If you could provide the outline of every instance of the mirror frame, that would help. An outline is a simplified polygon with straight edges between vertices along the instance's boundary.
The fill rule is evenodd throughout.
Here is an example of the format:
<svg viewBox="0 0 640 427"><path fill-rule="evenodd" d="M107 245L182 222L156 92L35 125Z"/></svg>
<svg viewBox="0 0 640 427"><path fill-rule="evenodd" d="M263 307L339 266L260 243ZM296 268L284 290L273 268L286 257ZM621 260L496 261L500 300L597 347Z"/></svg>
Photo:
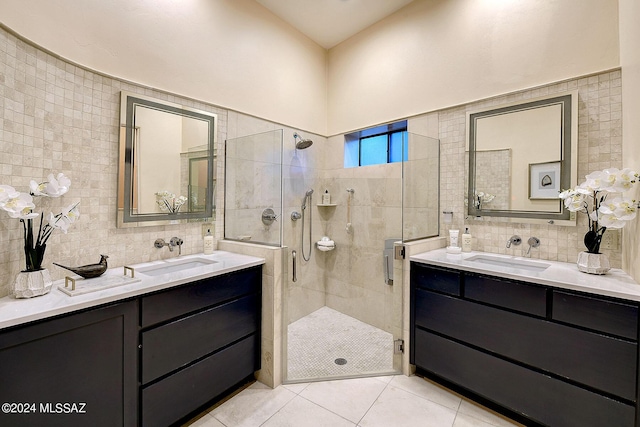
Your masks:
<svg viewBox="0 0 640 427"><path fill-rule="evenodd" d="M477 120L482 118L506 114L553 105L560 105L562 113L561 145L561 175L560 190L572 188L577 184L577 169L578 157L577 153L578 139L578 96L577 91L572 91L555 95L507 104L495 108L479 110L467 113L468 145L469 154L467 199L467 212L470 217L496 217L501 220L525 223L543 223L559 225L576 225L576 214L567 210L559 199L560 212L527 211L519 210L497 210L477 208L474 203L474 194L476 179L476 142Z"/></svg>
<svg viewBox="0 0 640 427"><path fill-rule="evenodd" d="M217 115L209 112L198 110L137 94L121 91L120 127L125 129L125 138L120 138L121 153L124 150L124 162L120 159L119 168L119 188L118 192L117 219L117 227L125 227L135 225L140 226L147 225L151 226L197 219L213 220L214 210L215 146L217 139ZM137 104L152 109L208 122L209 130L205 150L208 154L207 179L208 184L206 193L205 210L197 212L178 212L174 214L166 213L138 214L132 213L132 159L135 128L134 121L134 113Z"/></svg>

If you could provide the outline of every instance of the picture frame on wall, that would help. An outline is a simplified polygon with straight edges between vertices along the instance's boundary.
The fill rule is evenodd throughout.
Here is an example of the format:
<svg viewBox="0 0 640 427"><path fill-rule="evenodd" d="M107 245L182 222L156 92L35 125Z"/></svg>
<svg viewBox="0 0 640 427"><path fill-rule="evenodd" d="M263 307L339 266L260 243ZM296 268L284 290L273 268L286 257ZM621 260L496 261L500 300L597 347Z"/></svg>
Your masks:
<svg viewBox="0 0 640 427"><path fill-rule="evenodd" d="M555 161L553 162L535 163L529 164L529 200L541 200L558 199L560 191L561 161Z"/></svg>

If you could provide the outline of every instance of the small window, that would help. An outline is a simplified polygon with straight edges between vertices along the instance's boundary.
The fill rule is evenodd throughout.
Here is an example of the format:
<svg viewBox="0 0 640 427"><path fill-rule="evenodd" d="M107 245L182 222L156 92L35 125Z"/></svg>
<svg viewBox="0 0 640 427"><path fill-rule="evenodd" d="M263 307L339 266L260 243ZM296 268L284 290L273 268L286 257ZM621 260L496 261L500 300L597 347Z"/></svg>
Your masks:
<svg viewBox="0 0 640 427"><path fill-rule="evenodd" d="M408 141L406 126L407 126L407 121L400 122L368 129L345 135L345 146L344 167L352 167L399 162L407 159Z"/></svg>

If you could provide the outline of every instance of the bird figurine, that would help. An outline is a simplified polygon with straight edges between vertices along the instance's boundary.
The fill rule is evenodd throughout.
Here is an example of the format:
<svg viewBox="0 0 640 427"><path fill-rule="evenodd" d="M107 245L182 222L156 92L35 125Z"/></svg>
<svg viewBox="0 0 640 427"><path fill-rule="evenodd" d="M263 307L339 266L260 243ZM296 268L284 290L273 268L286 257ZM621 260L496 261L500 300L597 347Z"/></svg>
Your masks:
<svg viewBox="0 0 640 427"><path fill-rule="evenodd" d="M90 264L78 267L69 267L58 264L54 262L53 264L60 267L70 271L84 278L94 278L100 276L108 269L107 262L108 255L101 255L101 258L99 262L95 264Z"/></svg>

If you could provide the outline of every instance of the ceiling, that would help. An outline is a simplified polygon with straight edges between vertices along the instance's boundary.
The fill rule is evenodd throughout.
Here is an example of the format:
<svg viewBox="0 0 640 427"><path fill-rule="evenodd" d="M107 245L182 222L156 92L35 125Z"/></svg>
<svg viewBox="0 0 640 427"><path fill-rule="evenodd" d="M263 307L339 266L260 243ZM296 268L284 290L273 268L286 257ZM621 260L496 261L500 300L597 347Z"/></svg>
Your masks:
<svg viewBox="0 0 640 427"><path fill-rule="evenodd" d="M328 49L336 45L391 14L413 1L414 0L255 0L323 47Z"/></svg>

